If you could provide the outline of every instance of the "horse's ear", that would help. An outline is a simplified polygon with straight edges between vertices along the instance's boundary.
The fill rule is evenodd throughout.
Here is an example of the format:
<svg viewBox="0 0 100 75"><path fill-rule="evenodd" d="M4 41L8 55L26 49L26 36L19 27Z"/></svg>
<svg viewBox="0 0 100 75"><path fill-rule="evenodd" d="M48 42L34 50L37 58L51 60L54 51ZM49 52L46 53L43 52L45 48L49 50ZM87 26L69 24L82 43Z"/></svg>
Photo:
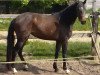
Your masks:
<svg viewBox="0 0 100 75"><path fill-rule="evenodd" d="M86 0L82 3L85 4L87 0Z"/></svg>

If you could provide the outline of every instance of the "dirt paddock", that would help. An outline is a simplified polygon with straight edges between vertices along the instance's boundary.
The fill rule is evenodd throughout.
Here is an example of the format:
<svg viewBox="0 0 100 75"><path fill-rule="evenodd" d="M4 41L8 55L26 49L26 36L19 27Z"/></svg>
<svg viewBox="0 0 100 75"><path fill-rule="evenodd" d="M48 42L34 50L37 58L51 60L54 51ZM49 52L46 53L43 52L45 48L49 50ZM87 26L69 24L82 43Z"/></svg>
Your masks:
<svg viewBox="0 0 100 75"><path fill-rule="evenodd" d="M55 73L52 67L53 62L47 61L34 62L30 64L28 64L29 68L29 70L28 71L24 71L23 69L23 65L21 64L16 64L16 67L18 71L18 73L14 74L14 75L100 75L100 64L92 64L94 63L90 64L90 63L77 60L72 60L75 62L72 62L68 61L68 67L69 67L71 72L69 73L71 74L66 74L66 72L62 70L62 62L58 62L58 66L59 70L57 73ZM13 75L13 73L10 71L8 73L7 69L6 69L4 64L0 64L0 75Z"/></svg>

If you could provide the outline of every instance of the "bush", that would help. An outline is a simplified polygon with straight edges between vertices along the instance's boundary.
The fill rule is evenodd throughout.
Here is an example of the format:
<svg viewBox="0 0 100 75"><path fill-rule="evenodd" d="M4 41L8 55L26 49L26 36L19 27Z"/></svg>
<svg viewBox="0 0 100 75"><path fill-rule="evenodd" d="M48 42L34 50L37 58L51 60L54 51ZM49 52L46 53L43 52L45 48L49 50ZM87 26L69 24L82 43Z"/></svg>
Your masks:
<svg viewBox="0 0 100 75"><path fill-rule="evenodd" d="M65 0L10 0L8 1L0 1L0 5L4 5L5 6L4 9L1 9L5 12L2 13L17 13L30 12L37 12L40 13L38 12L43 13L51 13L52 4L57 4L55 3L62 4L67 1ZM5 11L6 9L8 11Z"/></svg>

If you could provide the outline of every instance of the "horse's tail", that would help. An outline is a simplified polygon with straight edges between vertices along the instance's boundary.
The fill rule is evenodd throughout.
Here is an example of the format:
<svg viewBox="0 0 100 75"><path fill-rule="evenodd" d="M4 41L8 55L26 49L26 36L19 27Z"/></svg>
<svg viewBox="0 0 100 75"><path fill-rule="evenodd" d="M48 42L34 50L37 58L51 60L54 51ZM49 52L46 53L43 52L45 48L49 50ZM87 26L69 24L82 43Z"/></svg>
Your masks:
<svg viewBox="0 0 100 75"><path fill-rule="evenodd" d="M14 42L15 38L14 33L14 21L13 19L9 27L7 39L7 48L6 61L9 62L12 60L12 51L14 48Z"/></svg>

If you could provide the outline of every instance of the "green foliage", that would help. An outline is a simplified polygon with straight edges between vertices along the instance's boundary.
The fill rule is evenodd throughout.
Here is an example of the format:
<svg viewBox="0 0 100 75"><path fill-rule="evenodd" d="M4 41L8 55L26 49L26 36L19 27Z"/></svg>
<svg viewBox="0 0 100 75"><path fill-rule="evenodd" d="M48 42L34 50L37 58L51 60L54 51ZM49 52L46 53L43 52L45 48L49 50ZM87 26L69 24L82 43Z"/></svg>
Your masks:
<svg viewBox="0 0 100 75"><path fill-rule="evenodd" d="M44 42L35 41L33 42L27 42L27 43L24 48L24 51L29 54L31 53L34 58L52 58L54 56L55 50L55 44L51 44Z"/></svg>
<svg viewBox="0 0 100 75"><path fill-rule="evenodd" d="M0 44L0 61L5 61L6 59L6 45L4 44Z"/></svg>
<svg viewBox="0 0 100 75"><path fill-rule="evenodd" d="M10 14L11 12L15 13L18 13L19 10L22 6L22 4L20 0L19 1L15 0L12 0L9 6L10 10Z"/></svg>
<svg viewBox="0 0 100 75"><path fill-rule="evenodd" d="M35 41L33 42L28 42L24 48L24 51L27 53L31 53L33 56L33 58L39 58L37 59L46 58L53 58L55 53L55 44L53 43L49 43L43 42ZM69 42L68 47L68 55L67 53L68 57L73 57L84 56L92 54L91 53L91 44L89 43L73 42ZM62 57L62 51L60 51L59 57Z"/></svg>
<svg viewBox="0 0 100 75"><path fill-rule="evenodd" d="M12 19L10 18L3 18L5 19L1 18L0 19L0 31L3 31L8 30L10 23Z"/></svg>
<svg viewBox="0 0 100 75"><path fill-rule="evenodd" d="M57 3L61 4L67 0L52 0L55 2L53 3Z"/></svg>
<svg viewBox="0 0 100 75"><path fill-rule="evenodd" d="M29 2L29 0L21 0L21 1L23 5L27 5Z"/></svg>
<svg viewBox="0 0 100 75"><path fill-rule="evenodd" d="M91 26L90 18L87 18L86 20L86 24L82 25L78 19L76 21L74 25L73 26L73 30L76 31L90 31L92 27ZM99 28L100 30L100 27Z"/></svg>
<svg viewBox="0 0 100 75"><path fill-rule="evenodd" d="M52 4L58 3L61 4L67 0L9 0L9 1L7 1L6 3L4 3L6 5L8 3L8 7L9 7L9 13L23 13L23 12L33 12L34 11L34 12L41 12L41 13L50 13L51 7L52 7ZM9 2L9 3L8 3Z"/></svg>
<svg viewBox="0 0 100 75"><path fill-rule="evenodd" d="M91 43L87 43L79 42L70 42L68 46L68 56L73 57L77 57L82 56L91 55Z"/></svg>
<svg viewBox="0 0 100 75"><path fill-rule="evenodd" d="M88 9L87 8L86 13L92 13L92 8Z"/></svg>
<svg viewBox="0 0 100 75"><path fill-rule="evenodd" d="M47 13L51 13L51 11L50 11L52 7L52 4L56 4L57 3L61 5L66 2L67 4L69 1L69 5L70 4L74 3L72 2L76 0L10 0L6 1L4 0L4 4L8 6L6 7L9 8L9 13L17 13L30 12L34 12ZM92 10L90 9L88 10L86 11L89 12ZM2 0L2 2L3 2L3 1ZM6 10L7 10L7 9L6 8ZM5 11L5 10L4 9L4 11Z"/></svg>

